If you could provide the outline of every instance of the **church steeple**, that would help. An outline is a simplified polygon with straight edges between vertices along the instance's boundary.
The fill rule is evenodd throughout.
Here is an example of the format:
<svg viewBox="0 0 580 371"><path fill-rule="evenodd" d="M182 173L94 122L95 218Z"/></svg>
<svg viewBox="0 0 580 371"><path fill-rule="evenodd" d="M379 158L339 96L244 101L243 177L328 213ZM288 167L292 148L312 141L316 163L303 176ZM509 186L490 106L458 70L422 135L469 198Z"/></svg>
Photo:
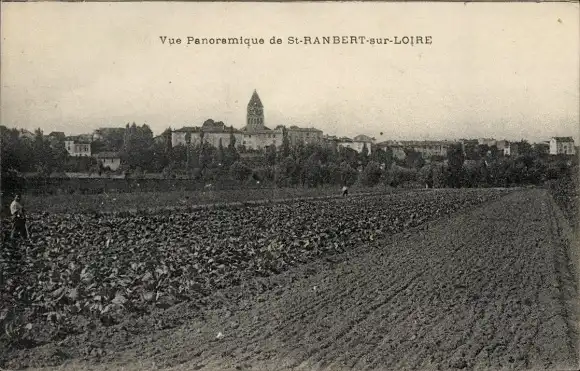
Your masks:
<svg viewBox="0 0 580 371"><path fill-rule="evenodd" d="M264 118L263 105L255 89L248 104L247 111L247 130L251 131L260 130L264 129Z"/></svg>

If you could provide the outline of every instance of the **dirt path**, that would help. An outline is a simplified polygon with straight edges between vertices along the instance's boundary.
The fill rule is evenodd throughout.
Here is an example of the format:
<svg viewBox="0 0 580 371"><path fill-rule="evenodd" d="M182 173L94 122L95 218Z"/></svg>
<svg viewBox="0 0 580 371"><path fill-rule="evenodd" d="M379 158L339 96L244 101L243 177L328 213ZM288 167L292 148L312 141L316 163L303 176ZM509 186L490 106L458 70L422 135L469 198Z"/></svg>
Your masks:
<svg viewBox="0 0 580 371"><path fill-rule="evenodd" d="M205 312L203 318L193 317L177 328L134 337L130 346L104 356L99 363L70 362L56 369L104 369L241 370L344 370L431 369L578 369L576 319L572 318L577 295L565 245L561 238L558 211L550 197L542 189L514 193L498 201L456 216L428 224L350 253L346 260L311 264L285 273L269 282L269 288L256 297L248 298L241 292L223 293L225 304L220 308ZM170 315L188 317L186 305Z"/></svg>

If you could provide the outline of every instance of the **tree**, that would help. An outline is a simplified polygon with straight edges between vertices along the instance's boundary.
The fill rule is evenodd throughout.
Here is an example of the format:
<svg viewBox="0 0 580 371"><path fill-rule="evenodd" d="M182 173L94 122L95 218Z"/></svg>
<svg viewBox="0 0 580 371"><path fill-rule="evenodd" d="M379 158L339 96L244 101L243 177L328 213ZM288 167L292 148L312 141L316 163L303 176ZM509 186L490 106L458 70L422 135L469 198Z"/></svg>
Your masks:
<svg viewBox="0 0 580 371"><path fill-rule="evenodd" d="M0 150L1 168L3 173L9 170L23 172L35 170L34 169L35 158L29 154L33 153L32 142L28 140L21 139L18 129L9 129L4 126L0 126Z"/></svg>
<svg viewBox="0 0 580 371"><path fill-rule="evenodd" d="M515 143L517 149L518 155L531 155L532 153L532 147L530 143L523 139Z"/></svg>
<svg viewBox="0 0 580 371"><path fill-rule="evenodd" d="M433 166L431 165L425 165L419 170L418 175L418 180L428 188L433 188Z"/></svg>
<svg viewBox="0 0 580 371"><path fill-rule="evenodd" d="M447 176L447 168L441 163L434 163L436 164L432 164L433 168L432 171L433 183L433 187L436 188L443 188L446 186Z"/></svg>
<svg viewBox="0 0 580 371"><path fill-rule="evenodd" d="M344 161L345 162L342 162L340 166L341 174L341 181L342 185L350 186L354 184L356 181L358 176L358 172L351 166L350 166L348 162Z"/></svg>
<svg viewBox="0 0 580 371"><path fill-rule="evenodd" d="M404 160L405 164L406 167L411 168L419 169L423 167L425 165L425 161L423 158L421 153L416 151L413 149L405 149L404 151L406 155Z"/></svg>
<svg viewBox="0 0 580 371"><path fill-rule="evenodd" d="M369 161L369 150L366 143L367 142L363 143L363 147L360 154L359 159L364 168L366 166Z"/></svg>
<svg viewBox="0 0 580 371"><path fill-rule="evenodd" d="M485 144L481 144L476 147L477 155L477 159L483 159L487 157L490 150L490 149L489 145Z"/></svg>
<svg viewBox="0 0 580 371"><path fill-rule="evenodd" d="M371 187L377 185L381 179L382 173L379 163L372 161L370 161L364 169L361 175L361 183L365 186Z"/></svg>
<svg viewBox="0 0 580 371"><path fill-rule="evenodd" d="M229 171L231 178L238 181L238 182L243 183L252 173L252 169L251 169L240 161L236 161L236 162L232 164Z"/></svg>
<svg viewBox="0 0 580 371"><path fill-rule="evenodd" d="M218 149L216 153L216 155L215 162L220 166L222 166L224 162L225 157L225 153L221 138L219 138Z"/></svg>
<svg viewBox="0 0 580 371"><path fill-rule="evenodd" d="M451 187L458 188L461 186L462 173L464 160L464 154L460 144L454 144L449 147L447 153L447 157L449 173L448 183Z"/></svg>
<svg viewBox="0 0 580 371"><path fill-rule="evenodd" d="M266 159L266 163L271 166L274 166L276 162L276 147L273 145L266 147L266 151L265 155Z"/></svg>
<svg viewBox="0 0 580 371"><path fill-rule="evenodd" d="M288 136L288 132L286 128L284 126L283 131L283 139L282 143L281 152L282 158L287 158L290 154L290 141Z"/></svg>
<svg viewBox="0 0 580 371"><path fill-rule="evenodd" d="M417 175L418 173L416 169L403 167L393 164L388 170L386 175L385 180L390 186L395 187L402 185L407 182L417 181Z"/></svg>
<svg viewBox="0 0 580 371"><path fill-rule="evenodd" d="M149 127L145 124L139 128L134 122L131 126L127 125L124 136L124 141L121 153L121 161L132 169L139 167L145 170L149 169L150 170L153 163L153 134Z"/></svg>
<svg viewBox="0 0 580 371"><path fill-rule="evenodd" d="M312 187L316 187L322 183L322 172L319 157L317 153L313 153L308 159L305 164L304 169L303 167L304 178L308 186Z"/></svg>

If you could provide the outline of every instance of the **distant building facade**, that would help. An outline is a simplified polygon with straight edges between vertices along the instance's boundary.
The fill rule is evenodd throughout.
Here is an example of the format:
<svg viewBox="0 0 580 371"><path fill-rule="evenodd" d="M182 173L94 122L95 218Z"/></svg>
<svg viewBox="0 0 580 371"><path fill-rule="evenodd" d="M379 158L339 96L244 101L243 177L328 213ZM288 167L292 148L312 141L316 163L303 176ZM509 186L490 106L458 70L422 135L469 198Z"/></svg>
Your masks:
<svg viewBox="0 0 580 371"><path fill-rule="evenodd" d="M199 140L201 128L197 127L183 127L183 128L172 131L171 142L173 147L177 146L182 145L184 146L188 144L188 132L190 136L191 145L196 141L195 137L198 137L197 141L199 144Z"/></svg>
<svg viewBox="0 0 580 371"><path fill-rule="evenodd" d="M105 168L109 168L114 171L118 169L120 169L119 168L121 164L121 159L119 153L115 152L103 152L99 153L94 156L97 160L99 164L100 164Z"/></svg>
<svg viewBox="0 0 580 371"><path fill-rule="evenodd" d="M359 135L353 138L342 137L337 140L338 147L354 149L357 153L361 153L366 146L369 155L371 154L375 140L369 136L363 135Z"/></svg>
<svg viewBox="0 0 580 371"><path fill-rule="evenodd" d="M23 139L33 140L35 139L35 135L34 133L29 131L29 130L24 129L20 129L19 132L19 138L25 138Z"/></svg>
<svg viewBox="0 0 580 371"><path fill-rule="evenodd" d="M240 146L242 141L242 135L241 131L227 126L222 122L216 122L211 119L208 119L203 123L201 127L185 127L173 131L171 137L172 146L184 145L184 146L188 144L188 135L190 139L190 145L195 146L200 145L202 141L214 147L218 148L221 140L222 147L229 147L232 134L235 139L236 147Z"/></svg>
<svg viewBox="0 0 580 371"><path fill-rule="evenodd" d="M400 143L404 148L413 150L414 151L420 153L423 158L429 158L433 156L447 157L448 148L456 142L444 141L401 141Z"/></svg>
<svg viewBox="0 0 580 371"><path fill-rule="evenodd" d="M481 145L488 145L489 147L493 146L497 144L497 142L495 139L491 138L479 138L478 140L478 144Z"/></svg>
<svg viewBox="0 0 580 371"><path fill-rule="evenodd" d="M236 147L239 146L242 136L240 130L234 129L231 125L230 127L226 126L222 121L216 122L210 119L204 122L201 128L200 137L203 132L203 141L214 147L218 148L220 144L224 147L229 147L232 136L232 134L235 139Z"/></svg>
<svg viewBox="0 0 580 371"><path fill-rule="evenodd" d="M295 126L291 126L286 129L290 145L293 146L297 145L298 143L309 144L318 144L322 142L323 138L323 134L322 130L317 129L313 128L302 128ZM279 129L280 127L275 128Z"/></svg>
<svg viewBox="0 0 580 371"><path fill-rule="evenodd" d="M498 150L503 150L504 157L505 156L517 156L519 153L518 147L517 143L512 143L508 141L500 141L503 142L500 149L498 145Z"/></svg>
<svg viewBox="0 0 580 371"><path fill-rule="evenodd" d="M562 154L567 155L576 155L575 145L574 147L574 141L572 137L551 137L549 145L549 155L558 155Z"/></svg>
<svg viewBox="0 0 580 371"><path fill-rule="evenodd" d="M84 140L76 138L68 138L64 141L65 145L65 148L70 156L78 157L82 156L91 157L91 145L89 141Z"/></svg>

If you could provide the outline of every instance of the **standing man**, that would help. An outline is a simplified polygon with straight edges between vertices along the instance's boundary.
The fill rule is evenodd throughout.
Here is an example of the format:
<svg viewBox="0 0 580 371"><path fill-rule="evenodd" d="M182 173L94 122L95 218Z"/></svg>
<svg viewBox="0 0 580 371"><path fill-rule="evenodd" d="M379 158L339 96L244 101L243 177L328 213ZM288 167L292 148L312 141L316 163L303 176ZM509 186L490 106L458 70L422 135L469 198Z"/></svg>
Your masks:
<svg viewBox="0 0 580 371"><path fill-rule="evenodd" d="M342 196L344 197L348 195L348 188L345 184L342 189Z"/></svg>
<svg viewBox="0 0 580 371"><path fill-rule="evenodd" d="M21 203L21 197L17 194L14 199L10 206L10 209L13 220L13 227L11 233L11 239L13 239L16 231L19 235L25 239L29 238L26 224L26 220L23 207Z"/></svg>

